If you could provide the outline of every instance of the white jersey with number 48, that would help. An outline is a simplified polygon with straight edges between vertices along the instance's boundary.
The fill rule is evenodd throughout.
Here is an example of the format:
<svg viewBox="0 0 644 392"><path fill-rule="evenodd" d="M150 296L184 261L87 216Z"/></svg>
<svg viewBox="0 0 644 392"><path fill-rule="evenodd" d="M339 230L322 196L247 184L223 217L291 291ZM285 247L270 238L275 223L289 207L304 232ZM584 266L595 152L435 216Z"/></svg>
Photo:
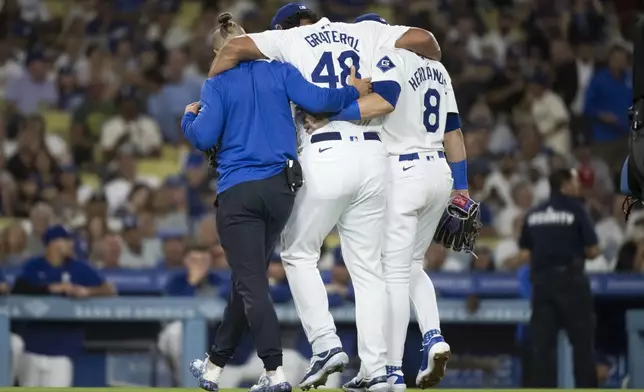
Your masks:
<svg viewBox="0 0 644 392"><path fill-rule="evenodd" d="M381 119L380 124L373 122L371 126L375 130L382 125L381 137L386 146L388 153L392 155L399 155L409 153L443 150L443 140L446 128L454 125L447 117L458 117L458 108L448 72L440 62L424 58L406 50L399 49L378 52L377 59L372 72L372 83L383 81L392 81L400 84L401 90L395 111Z"/></svg>
<svg viewBox="0 0 644 392"><path fill-rule="evenodd" d="M323 18L313 25L298 27L286 30L276 30L248 35L264 55L270 59L290 63L296 67L308 81L325 88L340 88L345 86L352 65L356 67L356 75L361 78L370 77L375 61L375 53L379 50L394 50L396 41L410 29L405 26L391 26L376 22L368 21L355 24L339 23L331 23L327 18ZM365 132L365 127L355 123L338 121L330 123L316 132L352 130L358 132ZM307 135L300 132L300 142L306 143Z"/></svg>

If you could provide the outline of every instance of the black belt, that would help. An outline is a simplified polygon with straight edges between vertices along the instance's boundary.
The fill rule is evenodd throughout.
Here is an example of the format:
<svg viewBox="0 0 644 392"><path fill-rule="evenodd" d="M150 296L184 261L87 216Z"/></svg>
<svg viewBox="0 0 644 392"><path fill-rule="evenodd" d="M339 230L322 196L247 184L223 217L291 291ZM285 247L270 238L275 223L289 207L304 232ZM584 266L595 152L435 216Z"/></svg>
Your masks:
<svg viewBox="0 0 644 392"><path fill-rule="evenodd" d="M311 144L326 141L334 141L343 140L341 132L326 132L324 133L316 134L311 137ZM364 140L381 141L381 140L377 132L364 132L363 134ZM349 136L349 141L358 141L357 137L353 136Z"/></svg>

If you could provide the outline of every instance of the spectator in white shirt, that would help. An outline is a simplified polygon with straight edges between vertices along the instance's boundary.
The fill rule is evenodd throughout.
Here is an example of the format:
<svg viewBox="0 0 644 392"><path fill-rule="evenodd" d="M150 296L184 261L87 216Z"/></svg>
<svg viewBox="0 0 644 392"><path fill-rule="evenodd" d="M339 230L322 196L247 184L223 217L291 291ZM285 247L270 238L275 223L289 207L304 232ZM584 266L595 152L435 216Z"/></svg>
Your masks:
<svg viewBox="0 0 644 392"><path fill-rule="evenodd" d="M6 40L0 40L0 100L5 100L5 91L8 81L12 79L18 79L23 75L24 71L20 64L11 57L11 50Z"/></svg>
<svg viewBox="0 0 644 392"><path fill-rule="evenodd" d="M126 216L122 222L122 234L123 244L121 254L119 260L119 268L151 268L156 267L162 255L160 240L155 239L151 240L142 238L141 232L138 226L138 222L135 216Z"/></svg>
<svg viewBox="0 0 644 392"><path fill-rule="evenodd" d="M496 245L494 252L494 260L497 271L512 271L520 266L520 262L518 240L520 236L523 225L524 214L520 214L515 217L512 223L512 236L506 236Z"/></svg>
<svg viewBox="0 0 644 392"><path fill-rule="evenodd" d="M507 206L512 204L512 187L521 180L521 176L518 171L519 167L517 159L517 153L513 151L506 151L502 156L496 169L486 178L482 194L482 197L495 212Z"/></svg>
<svg viewBox="0 0 644 392"><path fill-rule="evenodd" d="M103 126L101 130L100 145L104 153L103 157L108 159L114 156L116 150L121 146L127 143L133 146L137 155L146 157L156 155L159 153L162 142L162 137L158 124L151 118L141 113L140 105L133 91L129 89L120 92L118 99L119 114L108 120Z"/></svg>
<svg viewBox="0 0 644 392"><path fill-rule="evenodd" d="M527 98L530 103L530 107L533 120L542 137L544 146L560 154L569 154L571 146L571 136L569 127L570 117L563 99L558 95L548 88L548 81L545 75L537 74L532 79L529 84L527 92Z"/></svg>
<svg viewBox="0 0 644 392"><path fill-rule="evenodd" d="M56 87L53 81L48 78L49 68L43 53L35 51L30 53L26 61L27 67L27 72L16 78L10 79L6 86L5 97L11 109L21 114L33 114L43 109L56 107L58 100L58 95Z"/></svg>
<svg viewBox="0 0 644 392"><path fill-rule="evenodd" d="M110 215L114 214L125 206L128 197L135 184L140 183L151 187L155 187L159 185L159 180L138 175L137 162L133 149L130 145L125 145L118 149L118 155L115 160L116 168L115 177L104 185L104 192L108 203L108 207Z"/></svg>
<svg viewBox="0 0 644 392"><path fill-rule="evenodd" d="M526 213L529 208L531 208L534 199L533 190L531 183L527 181L522 181L513 186L512 191L512 203L508 204L494 219L494 225L497 233L502 236L511 236L513 233L513 223L516 217Z"/></svg>

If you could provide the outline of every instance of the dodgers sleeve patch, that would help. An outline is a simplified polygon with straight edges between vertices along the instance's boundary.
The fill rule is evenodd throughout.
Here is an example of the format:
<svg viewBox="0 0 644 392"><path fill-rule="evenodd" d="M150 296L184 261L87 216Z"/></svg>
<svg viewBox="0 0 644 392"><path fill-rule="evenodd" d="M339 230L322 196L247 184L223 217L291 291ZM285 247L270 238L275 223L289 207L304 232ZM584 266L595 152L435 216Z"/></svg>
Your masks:
<svg viewBox="0 0 644 392"><path fill-rule="evenodd" d="M388 56L386 56L379 60L377 64L377 68L381 70L384 73L396 67L395 65Z"/></svg>

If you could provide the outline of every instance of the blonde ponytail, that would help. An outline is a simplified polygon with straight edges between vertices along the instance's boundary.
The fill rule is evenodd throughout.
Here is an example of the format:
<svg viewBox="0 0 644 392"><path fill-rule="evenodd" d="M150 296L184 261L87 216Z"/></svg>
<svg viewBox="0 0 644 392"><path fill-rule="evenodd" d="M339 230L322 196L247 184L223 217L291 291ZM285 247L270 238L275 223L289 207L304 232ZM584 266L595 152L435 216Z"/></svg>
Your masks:
<svg viewBox="0 0 644 392"><path fill-rule="evenodd" d="M238 36L246 34L245 30L237 23L233 19L232 13L222 13L218 18L219 25L214 32L212 36L212 45L215 53L219 51L228 41Z"/></svg>

